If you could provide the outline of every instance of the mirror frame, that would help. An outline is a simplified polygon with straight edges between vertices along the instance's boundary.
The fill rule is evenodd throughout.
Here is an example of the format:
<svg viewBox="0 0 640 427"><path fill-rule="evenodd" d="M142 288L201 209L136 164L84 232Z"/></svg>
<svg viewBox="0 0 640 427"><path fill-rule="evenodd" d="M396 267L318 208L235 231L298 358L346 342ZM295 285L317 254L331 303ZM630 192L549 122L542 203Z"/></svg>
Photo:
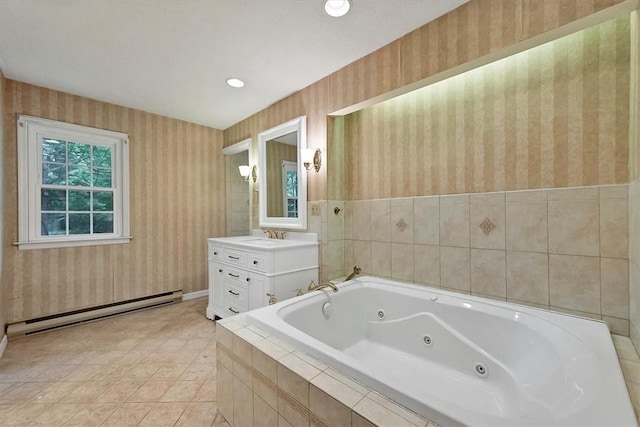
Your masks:
<svg viewBox="0 0 640 427"><path fill-rule="evenodd" d="M258 134L258 155L259 165L258 169L259 199L259 226L264 227L271 227L293 229L307 229L307 172L302 164L300 156L300 150L306 147L307 142L306 133L306 116L301 116L262 132ZM267 217L267 190L266 185L267 180L266 161L266 143L268 141L293 132L297 132L297 159L298 181L298 218L278 217Z"/></svg>

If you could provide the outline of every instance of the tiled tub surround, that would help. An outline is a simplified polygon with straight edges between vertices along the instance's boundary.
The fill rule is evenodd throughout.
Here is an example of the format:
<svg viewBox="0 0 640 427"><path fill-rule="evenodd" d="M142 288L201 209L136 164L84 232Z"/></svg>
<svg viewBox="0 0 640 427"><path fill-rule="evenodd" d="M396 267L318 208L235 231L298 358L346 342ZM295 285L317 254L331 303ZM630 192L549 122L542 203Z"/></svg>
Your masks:
<svg viewBox="0 0 640 427"><path fill-rule="evenodd" d="M557 189L549 189L356 201L344 202L344 272L357 263L369 274L429 285L459 292L515 302L605 320L614 333L629 336L628 184Z"/></svg>
<svg viewBox="0 0 640 427"><path fill-rule="evenodd" d="M630 335L636 349L640 349L640 178L629 185L629 278L630 308Z"/></svg>
<svg viewBox="0 0 640 427"><path fill-rule="evenodd" d="M380 394L361 385L321 362L254 326L248 325L245 313L217 321L217 362L218 410L232 426L240 427L251 426L279 427L300 426L338 426L371 427L376 426L435 427L435 424L400 406Z"/></svg>

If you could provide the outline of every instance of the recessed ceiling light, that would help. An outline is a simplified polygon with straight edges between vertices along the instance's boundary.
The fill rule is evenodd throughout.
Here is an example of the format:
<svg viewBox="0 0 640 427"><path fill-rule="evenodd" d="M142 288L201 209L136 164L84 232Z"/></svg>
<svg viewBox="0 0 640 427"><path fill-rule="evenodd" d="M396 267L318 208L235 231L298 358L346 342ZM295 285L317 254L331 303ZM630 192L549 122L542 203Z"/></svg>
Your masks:
<svg viewBox="0 0 640 427"><path fill-rule="evenodd" d="M324 9L326 13L330 16L335 17L341 17L347 14L350 9L351 4L349 0L325 0L324 5Z"/></svg>
<svg viewBox="0 0 640 427"><path fill-rule="evenodd" d="M236 88L240 88L244 86L245 85L244 81L241 80L237 78L228 78L226 81L227 84L232 87Z"/></svg>

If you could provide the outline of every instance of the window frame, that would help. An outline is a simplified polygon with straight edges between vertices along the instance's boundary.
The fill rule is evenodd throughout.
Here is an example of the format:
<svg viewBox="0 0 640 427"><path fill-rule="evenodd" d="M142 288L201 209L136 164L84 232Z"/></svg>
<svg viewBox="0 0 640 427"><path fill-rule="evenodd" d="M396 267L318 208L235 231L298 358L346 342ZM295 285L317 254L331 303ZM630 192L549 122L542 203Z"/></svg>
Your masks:
<svg viewBox="0 0 640 427"><path fill-rule="evenodd" d="M18 115L17 120L18 164L18 249L40 249L130 243L129 182L129 134L24 115ZM57 139L87 144L112 147L112 188L108 190L113 192L113 233L86 234L41 236L41 206L40 189L48 185L42 183L42 149L41 142L43 138ZM94 191L100 191L97 186ZM66 190L73 189L73 185Z"/></svg>
<svg viewBox="0 0 640 427"><path fill-rule="evenodd" d="M296 198L287 197L287 173L292 172L299 175L298 170L297 162L283 160L281 161L282 171L282 178L283 200L283 216L287 218L292 218L289 215L290 213L288 204L289 200L296 200L296 206L297 208L295 212L296 216L293 218L297 218L299 213L298 198L297 191L299 186L296 186ZM298 176L296 176L296 181L298 180L299 176Z"/></svg>

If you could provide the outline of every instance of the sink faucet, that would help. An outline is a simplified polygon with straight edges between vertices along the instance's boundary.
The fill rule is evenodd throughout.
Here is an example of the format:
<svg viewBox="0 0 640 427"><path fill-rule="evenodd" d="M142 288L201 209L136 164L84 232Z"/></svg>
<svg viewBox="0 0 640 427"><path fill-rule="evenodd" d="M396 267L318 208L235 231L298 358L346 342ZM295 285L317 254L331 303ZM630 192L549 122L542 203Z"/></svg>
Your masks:
<svg viewBox="0 0 640 427"><path fill-rule="evenodd" d="M320 290L326 288L331 288L334 292L338 292L338 289L336 285L329 281L329 282L322 284L317 284L312 280L310 284L309 283L308 291Z"/></svg>
<svg viewBox="0 0 640 427"><path fill-rule="evenodd" d="M348 281L352 279L361 272L361 268L357 265L353 267L353 269L352 273L347 276L345 280L346 281Z"/></svg>
<svg viewBox="0 0 640 427"><path fill-rule="evenodd" d="M274 230L270 229L265 229L267 230L263 230L263 233L267 234L267 235L269 239L273 239L277 237L274 237L274 233L277 233Z"/></svg>

